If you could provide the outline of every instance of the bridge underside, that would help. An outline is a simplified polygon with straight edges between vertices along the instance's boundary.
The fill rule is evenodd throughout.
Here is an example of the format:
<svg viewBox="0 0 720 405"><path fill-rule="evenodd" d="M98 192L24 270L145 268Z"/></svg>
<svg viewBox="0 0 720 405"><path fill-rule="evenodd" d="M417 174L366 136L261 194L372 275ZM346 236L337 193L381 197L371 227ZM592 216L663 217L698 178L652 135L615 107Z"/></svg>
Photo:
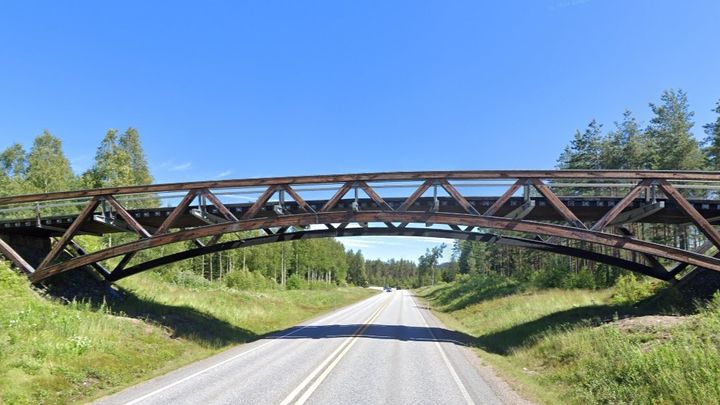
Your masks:
<svg viewBox="0 0 720 405"><path fill-rule="evenodd" d="M626 172L527 171L523 172L454 172L386 173L293 178L261 179L131 187L0 198L0 205L19 212L35 208L36 217L0 221L0 250L36 282L62 272L90 265L111 281L162 265L205 254L260 244L310 238L373 235L418 236L473 240L544 251L591 260L627 269L667 281L690 265L720 272L720 260L714 255L720 243L720 236L713 224L720 219L720 201L708 198L720 184L720 174L687 172ZM636 239L625 225L635 222L694 225L696 236L707 240L690 249ZM82 234L101 235L115 232L132 232L138 240L92 252L87 251L73 238ZM130 265L139 251L183 241L195 241L197 248ZM56 240L39 259L28 257L29 249L11 241L19 239ZM63 203L82 206L79 213L64 215L42 215L40 205ZM598 245L635 253L640 261L599 253ZM244 236L232 241L221 241L220 236L254 230L263 232L261 236ZM497 189L498 185L506 188L500 196L486 196L486 187ZM109 271L99 263L117 257L121 260ZM167 197L173 207L158 207L164 193L179 192ZM241 204L226 202L237 195L254 202ZM151 205L146 208L126 209L138 201ZM326 196L306 200L300 193ZM582 249L568 242L583 241ZM246 198L248 187L256 194ZM392 195L381 197L379 190Z"/></svg>

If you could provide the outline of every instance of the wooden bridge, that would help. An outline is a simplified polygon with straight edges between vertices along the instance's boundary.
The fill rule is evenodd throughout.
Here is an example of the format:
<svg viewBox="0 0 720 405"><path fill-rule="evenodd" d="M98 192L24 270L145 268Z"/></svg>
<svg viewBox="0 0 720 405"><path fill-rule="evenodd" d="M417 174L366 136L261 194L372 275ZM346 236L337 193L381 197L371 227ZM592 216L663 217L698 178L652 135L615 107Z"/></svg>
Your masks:
<svg viewBox="0 0 720 405"><path fill-rule="evenodd" d="M98 189L6 197L0 197L0 251L35 282L66 271L90 265L111 282L171 262L220 251L261 244L309 238L372 235L402 235L474 240L540 250L597 261L669 281L690 265L720 272L720 234L713 224L720 220L720 172L635 171L568 171L477 171L376 173L207 181ZM695 225L698 244L680 247L639 239L624 225L635 222ZM138 239L89 253L73 238L83 234L100 235L115 232L133 232ZM195 241L193 248L128 266L140 251L183 241ZM259 229L255 236L220 243L221 235ZM635 254L609 255L592 246L603 246ZM111 271L102 265L103 260L121 258ZM586 242L581 244L567 243L572 240Z"/></svg>

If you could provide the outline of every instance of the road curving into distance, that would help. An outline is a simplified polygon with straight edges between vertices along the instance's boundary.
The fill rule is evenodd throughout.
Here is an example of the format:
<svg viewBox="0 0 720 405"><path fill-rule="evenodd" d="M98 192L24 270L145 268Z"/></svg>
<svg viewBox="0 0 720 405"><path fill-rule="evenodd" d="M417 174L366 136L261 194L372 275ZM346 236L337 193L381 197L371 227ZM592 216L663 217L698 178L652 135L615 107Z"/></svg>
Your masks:
<svg viewBox="0 0 720 405"><path fill-rule="evenodd" d="M475 356L465 345L465 336L445 329L428 310L420 306L407 290L381 293L305 324L299 325L249 344L242 345L99 400L95 404L371 404L389 403L406 404L496 404L525 402L488 369L479 365Z"/></svg>

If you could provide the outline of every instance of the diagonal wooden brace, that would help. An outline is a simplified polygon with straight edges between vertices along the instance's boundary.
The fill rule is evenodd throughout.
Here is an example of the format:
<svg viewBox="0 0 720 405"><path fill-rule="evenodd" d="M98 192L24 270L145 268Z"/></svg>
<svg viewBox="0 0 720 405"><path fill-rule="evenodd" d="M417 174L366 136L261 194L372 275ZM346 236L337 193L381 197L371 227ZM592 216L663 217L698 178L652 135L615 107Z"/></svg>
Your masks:
<svg viewBox="0 0 720 405"><path fill-rule="evenodd" d="M353 182L345 182L338 190L331 199L327 201L325 205L320 209L320 212L325 212L331 210L353 186Z"/></svg>
<svg viewBox="0 0 720 405"><path fill-rule="evenodd" d="M255 202L242 217L242 219L249 219L254 217L262 208L267 202L275 193L280 186L275 185L271 185L261 194Z"/></svg>
<svg viewBox="0 0 720 405"><path fill-rule="evenodd" d="M228 221L238 221L238 218L219 200L215 194L207 189L202 191L202 193L218 210Z"/></svg>
<svg viewBox="0 0 720 405"><path fill-rule="evenodd" d="M517 191L521 187L527 183L528 179L521 178L516 181L509 189L505 191L502 196L491 205L482 215L487 216L493 216Z"/></svg>
<svg viewBox="0 0 720 405"><path fill-rule="evenodd" d="M53 246L48 254L37 268L37 273L42 273L43 268L47 267L60 253L77 232L82 224L95 210L101 202L101 197L96 196L91 199L84 208L67 229L61 237Z"/></svg>
<svg viewBox="0 0 720 405"><path fill-rule="evenodd" d="M146 238L152 236L130 213L112 196L105 196L104 198L113 208L128 225L141 237Z"/></svg>
<svg viewBox="0 0 720 405"><path fill-rule="evenodd" d="M413 194L412 194L398 207L397 211L401 212L405 212L411 206L412 206L419 197L429 189L432 184L432 180L427 180L421 184L416 190Z"/></svg>
<svg viewBox="0 0 720 405"><path fill-rule="evenodd" d="M659 180L658 184L660 188L667 197L677 204L684 213L689 216L692 221L697 227L716 247L720 248L720 234L693 206L681 193L666 180Z"/></svg>
<svg viewBox="0 0 720 405"><path fill-rule="evenodd" d="M620 201L601 218L592 226L591 230L601 230L610 223L626 208L634 201L637 196L649 186L651 185L652 180L646 178L639 183Z"/></svg>
<svg viewBox="0 0 720 405"><path fill-rule="evenodd" d="M394 209L364 181L360 181L358 184L366 193L381 209L381 210L394 211Z"/></svg>
<svg viewBox="0 0 720 405"><path fill-rule="evenodd" d="M462 196L460 192L445 179L441 179L439 183L457 203L461 205L465 211L471 214L477 215L481 215L472 205L469 201Z"/></svg>
<svg viewBox="0 0 720 405"><path fill-rule="evenodd" d="M315 210L288 184L285 184L281 186L297 203L300 208L305 212L315 213Z"/></svg>
<svg viewBox="0 0 720 405"><path fill-rule="evenodd" d="M27 274L30 275L34 273L35 269L7 243L0 237L0 251L9 259L20 269Z"/></svg>
<svg viewBox="0 0 720 405"><path fill-rule="evenodd" d="M543 195L551 206L569 223L573 226L579 228L588 229L577 217L557 196L548 186L543 183L541 179L535 178L530 180L532 185Z"/></svg>

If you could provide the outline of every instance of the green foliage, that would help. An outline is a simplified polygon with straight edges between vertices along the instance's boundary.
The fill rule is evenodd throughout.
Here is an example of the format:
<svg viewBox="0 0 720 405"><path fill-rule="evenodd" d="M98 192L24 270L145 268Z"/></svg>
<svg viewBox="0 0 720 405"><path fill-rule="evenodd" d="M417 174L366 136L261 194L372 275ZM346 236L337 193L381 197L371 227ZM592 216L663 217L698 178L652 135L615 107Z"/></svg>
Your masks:
<svg viewBox="0 0 720 405"><path fill-rule="evenodd" d="M588 125L587 129L582 132L577 130L571 143L563 152L558 160L560 168L587 169L600 169L602 164L601 160L602 152L601 148L603 143L602 134L602 125L594 119Z"/></svg>
<svg viewBox="0 0 720 405"><path fill-rule="evenodd" d="M615 303L619 296L634 296L628 302L635 303L642 294L634 293L649 285L630 277L621 277L617 288L595 291L539 290L503 290L503 281L495 278L470 278L464 276L462 281L423 289L418 292L436 309L446 324L473 337L480 356L507 377L520 382L536 401L542 403L626 403L631 404L664 403L707 404L720 402L720 343L717 338L720 334L720 293L695 315L683 316L659 315L668 309L636 308Z"/></svg>
<svg viewBox="0 0 720 405"><path fill-rule="evenodd" d="M61 140L51 135L48 131L44 131L43 134L35 138L33 145L27 157L27 166L26 179L28 188L28 192L43 192L64 191L75 188L76 184L75 177L73 173L68 160L63 153Z"/></svg>
<svg viewBox="0 0 720 405"><path fill-rule="evenodd" d="M254 272L239 270L235 270L225 275L223 278L224 284L228 287L240 290L255 290L257 291L277 288L275 284L272 280L268 279L258 272Z"/></svg>
<svg viewBox="0 0 720 405"><path fill-rule="evenodd" d="M436 280L436 269L440 256L441 258L446 245L442 244L432 248L428 248L425 254L418 259L418 285L435 284Z"/></svg>
<svg viewBox="0 0 720 405"><path fill-rule="evenodd" d="M712 111L719 115L718 116L715 121L704 126L704 130L707 136L704 141L705 148L704 151L707 157L708 163L708 169L713 170L720 170L720 101L718 101L715 108Z"/></svg>
<svg viewBox="0 0 720 405"><path fill-rule="evenodd" d="M620 276L617 281L612 300L612 302L619 304L627 304L631 305L639 302L644 299L648 298L653 295L656 289L656 286L645 280L641 280L633 274L629 274Z"/></svg>
<svg viewBox="0 0 720 405"><path fill-rule="evenodd" d="M365 260L360 249L356 252L349 250L346 257L347 265L347 279L348 283L358 286L364 287L368 287L368 278L366 272Z"/></svg>
<svg viewBox="0 0 720 405"><path fill-rule="evenodd" d="M287 289L291 290L295 290L302 289L305 287L305 282L298 274L294 274L288 278L287 285L286 284Z"/></svg>
<svg viewBox="0 0 720 405"><path fill-rule="evenodd" d="M407 288L417 283L417 267L415 263L411 261L403 259L392 259L385 261L376 259L374 260L366 260L365 265L369 284L380 286L399 286L402 288Z"/></svg>
<svg viewBox="0 0 720 405"><path fill-rule="evenodd" d="M81 178L84 187L89 188L126 186L152 184L152 179L138 133L135 129L130 128L118 137L118 131L114 129L108 130L96 152L95 161L93 167L84 173ZM126 202L127 208L135 208L141 205Z"/></svg>
<svg viewBox="0 0 720 405"><path fill-rule="evenodd" d="M33 290L26 277L11 270L6 262L0 261L0 353L0 403L17 404L85 403L123 387L129 386L270 332L283 329L324 312L369 296L372 292L362 289L337 289L314 291L279 291L249 292L226 288L216 282L202 281L202 277L185 273L173 282L166 282L165 274L145 273L120 281L119 285L128 294L124 301L104 304L76 302L64 304L42 297Z"/></svg>

